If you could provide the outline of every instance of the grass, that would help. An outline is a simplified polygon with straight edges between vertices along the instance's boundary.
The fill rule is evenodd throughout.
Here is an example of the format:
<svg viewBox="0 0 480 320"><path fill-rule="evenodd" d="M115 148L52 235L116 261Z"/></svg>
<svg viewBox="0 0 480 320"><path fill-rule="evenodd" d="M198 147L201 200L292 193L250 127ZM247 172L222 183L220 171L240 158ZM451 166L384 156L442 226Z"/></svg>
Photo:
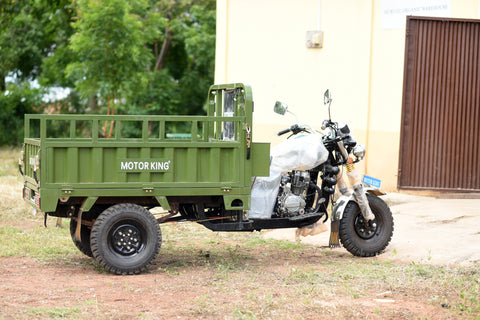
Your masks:
<svg viewBox="0 0 480 320"><path fill-rule="evenodd" d="M2 160L0 166L0 176L14 175L18 170L18 159L20 155L20 149L18 148L6 147L0 147L0 159Z"/></svg>
<svg viewBox="0 0 480 320"><path fill-rule="evenodd" d="M167 239L161 253L161 271L171 274L176 277L201 270L213 272L215 281L207 285L207 291L216 289L220 286L223 294L233 296L238 292L249 292L236 301L232 313L234 319L284 318L288 316L292 300L298 306L294 307L307 317L326 310L334 310L332 315L340 314L349 317L357 317L355 313L349 313L358 301L390 300L401 301L405 299L411 302L422 301L448 316L455 317L478 318L480 314L479 290L480 278L480 270L477 265L465 267L451 267L417 263L403 264L377 260L356 258L346 254L338 254L299 244L276 240L267 240L262 237L262 233L244 234L216 234L195 225L184 226L181 233L172 234L174 227L163 228ZM200 313L208 317L212 312L224 314L223 308L210 303L212 297L207 295L188 301L195 307L190 316L196 316ZM196 239L211 239L191 246L189 250L177 245L191 238ZM381 318L395 316L395 312L388 308L379 307L376 312ZM401 318L418 318L421 310L403 311ZM227 244L235 240L239 245ZM170 246L173 236L175 245ZM208 258L204 255L208 252Z"/></svg>
<svg viewBox="0 0 480 320"><path fill-rule="evenodd" d="M76 254L77 250L73 247L69 232L66 228L44 228L42 225L32 229L22 229L17 227L5 226L0 226L0 238L9 240L0 242L0 256L7 257L13 256L22 257L29 256L41 260L50 260L60 258L69 255Z"/></svg>
<svg viewBox="0 0 480 320"><path fill-rule="evenodd" d="M51 308L27 308L26 315L35 318L47 318L52 319L65 318L70 319L75 316L79 314L80 310L76 307L72 308L64 307L55 307Z"/></svg>
<svg viewBox="0 0 480 320"><path fill-rule="evenodd" d="M31 257L45 261L64 257L66 255L76 253L76 249L72 246L72 242L67 228L43 228L43 214L39 213L35 217L32 213L32 207L23 201L22 196L22 182L21 177L18 171L18 158L20 155L20 148L6 148L4 147L0 149L0 191L0 231L0 256L5 257L15 256L20 257ZM47 221L50 225L54 225L54 219L51 218Z"/></svg>
<svg viewBox="0 0 480 320"><path fill-rule="evenodd" d="M35 218L32 214L32 208L25 203L22 198L22 180L18 168L18 159L20 155L20 148L11 148L1 147L0 152L0 223L5 222L18 220L20 218L27 223L34 221L41 221L41 218L38 214Z"/></svg>
<svg viewBox="0 0 480 320"><path fill-rule="evenodd" d="M480 265L451 267L419 263L406 264L354 257L346 253L285 241L265 239L262 232L244 233L215 233L197 224L162 224L163 243L156 266L143 276L151 279L148 294L160 294L157 304L168 303L163 299L170 289L182 300L182 306L174 311L183 318L245 319L316 319L320 315L324 318L429 318L434 311L435 318L460 318L475 319L480 317ZM15 165L19 154L19 149L1 148L0 153L0 216L0 259L27 257L60 269L67 265L87 270L91 276L100 276L104 290L121 290L130 299L146 289L137 284L134 277L114 277L104 272L95 261L80 254L71 241L68 228L54 228L54 219L49 220L51 228L43 228L43 215L32 216L30 207L21 198L21 181ZM19 311L13 311L0 301L0 315L5 309L19 318L61 318L90 319L93 311L97 318L128 318L99 296L85 301L70 300L70 304L57 300L59 306L22 306ZM142 319L156 318L156 313L145 306L127 313ZM74 282L65 287L65 293L70 296L82 297L81 283ZM384 299L393 303L375 301Z"/></svg>

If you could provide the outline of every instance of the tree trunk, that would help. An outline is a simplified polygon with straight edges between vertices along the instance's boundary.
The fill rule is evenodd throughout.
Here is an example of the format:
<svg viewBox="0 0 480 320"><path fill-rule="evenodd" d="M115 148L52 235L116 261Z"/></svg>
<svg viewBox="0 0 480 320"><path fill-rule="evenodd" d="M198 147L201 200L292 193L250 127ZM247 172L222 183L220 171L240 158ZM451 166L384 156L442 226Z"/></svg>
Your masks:
<svg viewBox="0 0 480 320"><path fill-rule="evenodd" d="M96 94L94 94L90 96L88 100L89 100L89 107L92 112L94 112L98 111L98 98Z"/></svg>
<svg viewBox="0 0 480 320"><path fill-rule="evenodd" d="M4 92L6 89L6 84L5 77L2 73L0 76L0 92Z"/></svg>
<svg viewBox="0 0 480 320"><path fill-rule="evenodd" d="M166 26L165 32L165 36L160 53L157 57L156 61L155 70L159 71L163 69L165 63L165 59L171 44L172 40L172 34L169 28L167 27ZM158 51L157 42L155 50Z"/></svg>

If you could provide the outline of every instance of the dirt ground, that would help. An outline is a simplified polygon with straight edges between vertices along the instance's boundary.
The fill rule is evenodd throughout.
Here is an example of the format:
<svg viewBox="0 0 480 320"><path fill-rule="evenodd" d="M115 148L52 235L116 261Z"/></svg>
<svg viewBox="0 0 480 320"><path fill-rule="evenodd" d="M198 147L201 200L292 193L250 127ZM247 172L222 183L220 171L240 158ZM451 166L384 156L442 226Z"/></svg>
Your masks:
<svg viewBox="0 0 480 320"><path fill-rule="evenodd" d="M440 308L422 297L408 296L399 292L385 291L377 292L372 296L356 297L344 296L341 300L331 296L327 289L322 299L314 299L311 306L294 296L282 297L282 289L280 280L278 290L269 291L268 287L275 286L275 279L287 277L290 267L300 267L292 264L278 266L272 261L264 261L271 264L272 272L265 276L274 280L269 283L261 283L262 287L240 284L251 276L249 272L231 276L231 280L219 279L215 270L208 271L195 268L186 268L181 273L172 275L154 269L150 272L134 276L116 276L99 272L92 268L82 268L75 264L57 265L46 265L30 258L0 258L0 266L2 271L0 319L50 319L54 318L79 319L332 319L352 319L356 318L373 319L408 319L419 318L440 319L455 319L455 315L450 315L447 311L440 313ZM241 302L245 298L257 300L264 305L258 313L254 314L248 310L256 310L251 301ZM319 257L309 257L310 263L321 264ZM279 302L268 302L275 298ZM284 307L290 303L292 307Z"/></svg>
<svg viewBox="0 0 480 320"><path fill-rule="evenodd" d="M72 260L66 261L45 262L26 257L0 257L0 319L64 318L71 319L326 319L330 318L401 319L423 318L436 319L456 319L455 314L440 313L441 307L421 298L432 293L419 293L419 297L406 295L402 290L395 292L390 290L374 291L367 289L370 294L361 296L345 294L340 302L327 290L321 293L322 299L312 298L310 302L297 301L295 296L280 296L282 281L294 270L313 268L320 270L328 242L328 232L316 236L303 238L302 242L312 245L311 249L303 261L286 256L265 255L262 251L249 252L236 268L243 270L231 273L219 271L221 264L216 264L216 269L205 268L208 263L208 254L203 256L199 268L185 262L199 257L197 252L160 257L148 273L134 276L116 276L104 273L93 263L85 263L87 258L79 254ZM480 260L480 200L454 200L391 194L386 199L391 206L395 223L394 237L387 251L375 259L405 262L415 261L434 264L471 264ZM294 229L265 232L265 237L294 240ZM340 263L349 263L350 255L342 247L329 253ZM167 272L158 266L171 263L182 266L179 272ZM256 303L265 305L255 315L248 311ZM262 279L256 278L255 271L259 265L262 269ZM297 306L291 310L286 306L291 303ZM271 291L277 282L280 289ZM302 292L301 297L309 297L308 293Z"/></svg>

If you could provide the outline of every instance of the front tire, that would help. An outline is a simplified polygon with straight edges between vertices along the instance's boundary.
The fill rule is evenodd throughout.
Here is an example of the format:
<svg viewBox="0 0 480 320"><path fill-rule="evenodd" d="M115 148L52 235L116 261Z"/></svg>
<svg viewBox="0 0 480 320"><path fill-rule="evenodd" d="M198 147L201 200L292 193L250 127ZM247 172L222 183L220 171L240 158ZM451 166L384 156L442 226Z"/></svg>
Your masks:
<svg viewBox="0 0 480 320"><path fill-rule="evenodd" d="M110 272L117 274L137 274L145 271L158 255L161 244L161 233L160 228L154 216L147 210L139 205L131 204L119 204L111 207L104 211L96 220L92 228L90 242L93 255L100 265Z"/></svg>
<svg viewBox="0 0 480 320"><path fill-rule="evenodd" d="M376 218L368 222L365 221L357 203L353 201L349 202L346 207L342 219L340 220L339 235L341 242L345 249L356 256L365 257L371 257L383 252L389 243L393 234L394 227L393 216L387 204L381 199L374 195L367 194L367 198L371 209Z"/></svg>

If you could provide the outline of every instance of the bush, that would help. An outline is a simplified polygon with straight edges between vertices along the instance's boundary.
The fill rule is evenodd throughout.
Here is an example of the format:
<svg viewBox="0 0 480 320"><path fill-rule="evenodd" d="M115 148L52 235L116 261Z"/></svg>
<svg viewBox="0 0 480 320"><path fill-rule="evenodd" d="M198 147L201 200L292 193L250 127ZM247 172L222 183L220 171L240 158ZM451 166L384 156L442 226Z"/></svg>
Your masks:
<svg viewBox="0 0 480 320"><path fill-rule="evenodd" d="M43 103L41 99L42 94L40 89L33 89L27 84L18 85L9 84L4 92L0 92L0 145L21 145L23 141L24 129L24 115L30 113L35 113Z"/></svg>

